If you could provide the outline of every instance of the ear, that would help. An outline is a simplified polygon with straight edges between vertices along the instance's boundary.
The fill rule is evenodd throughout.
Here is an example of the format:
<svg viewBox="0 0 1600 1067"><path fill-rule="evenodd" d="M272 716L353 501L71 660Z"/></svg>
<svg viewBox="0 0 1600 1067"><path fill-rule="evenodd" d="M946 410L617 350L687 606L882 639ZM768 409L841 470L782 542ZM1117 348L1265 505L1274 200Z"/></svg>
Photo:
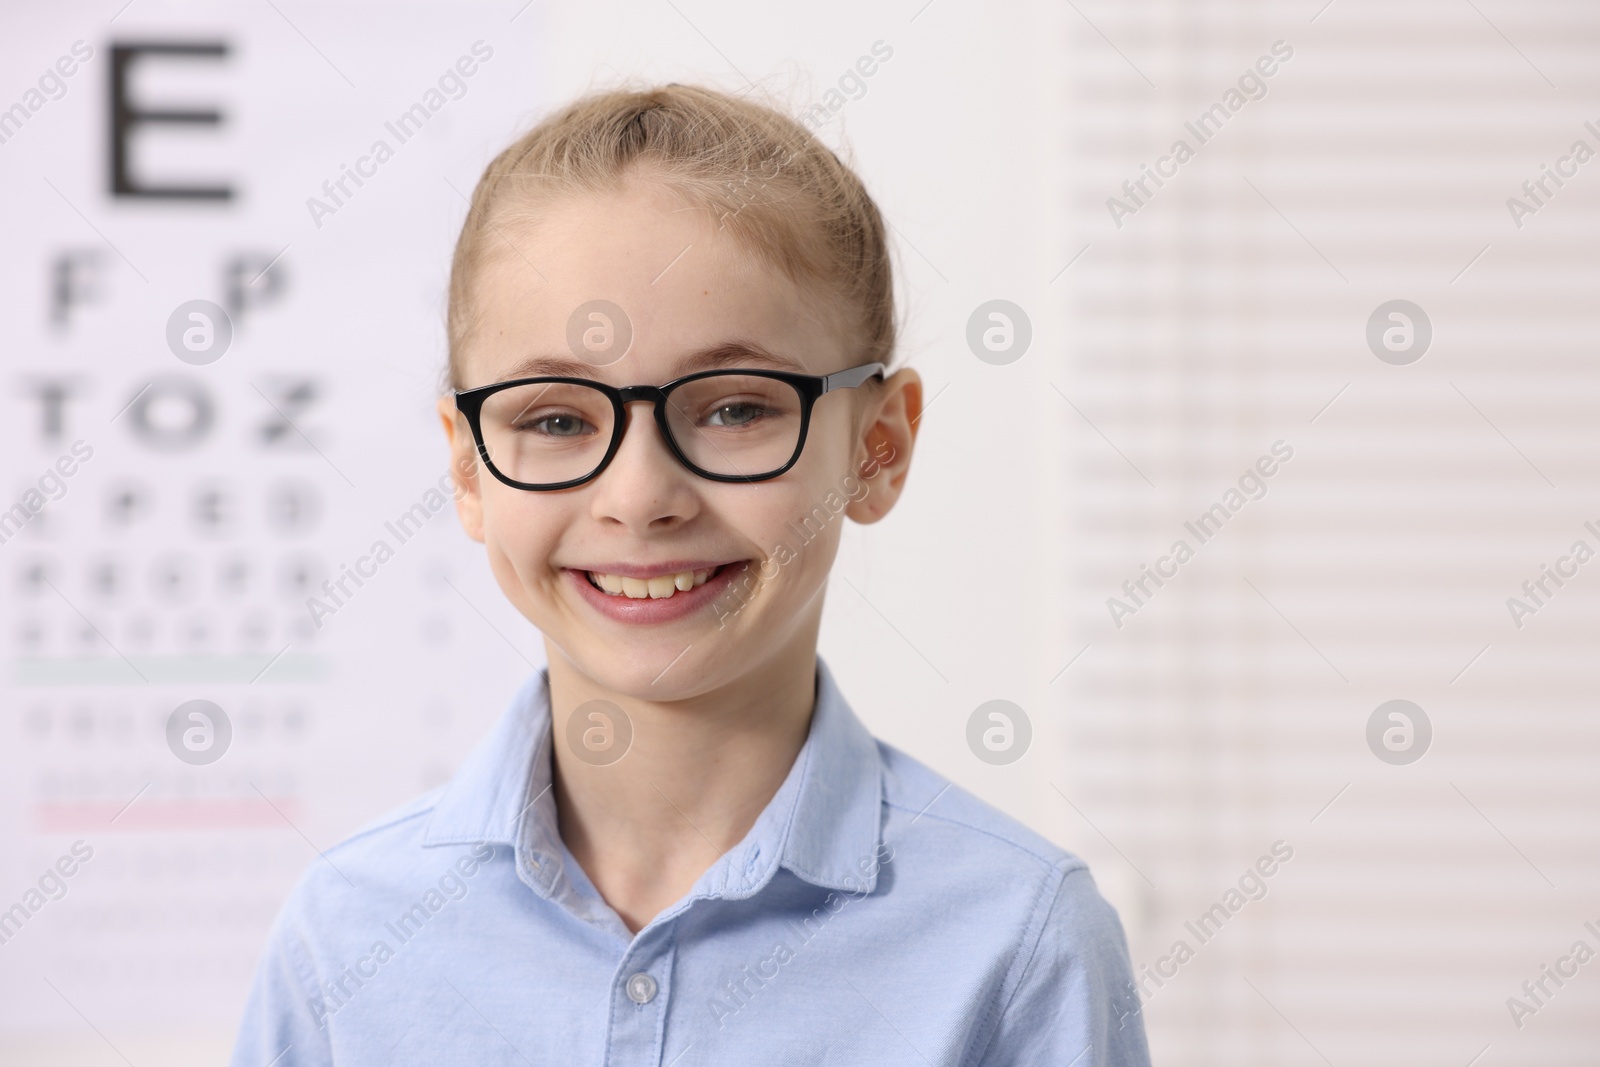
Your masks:
<svg viewBox="0 0 1600 1067"><path fill-rule="evenodd" d="M845 513L854 521L864 524L876 522L889 512L902 492L909 469L922 408L922 383L916 371L903 367L876 389L863 421L857 456L856 470L867 486L867 492L852 501Z"/></svg>
<svg viewBox="0 0 1600 1067"><path fill-rule="evenodd" d="M467 535L478 542L484 541L482 504L479 477L479 460L474 439L463 415L457 409L453 395L447 393L438 400L437 410L443 424L448 444L451 476L455 487L455 501L459 519Z"/></svg>

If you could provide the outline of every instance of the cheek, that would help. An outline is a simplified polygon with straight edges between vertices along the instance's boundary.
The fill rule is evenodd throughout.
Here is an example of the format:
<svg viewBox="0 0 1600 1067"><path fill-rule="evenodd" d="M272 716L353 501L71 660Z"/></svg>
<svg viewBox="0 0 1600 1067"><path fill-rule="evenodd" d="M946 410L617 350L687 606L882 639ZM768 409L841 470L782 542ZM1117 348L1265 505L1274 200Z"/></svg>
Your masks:
<svg viewBox="0 0 1600 1067"><path fill-rule="evenodd" d="M834 409L814 414L802 463L811 462L815 472L813 477L824 483L815 490L820 494L839 487L845 476L854 473L854 462L861 447L859 422L860 414L852 402L856 397L841 398Z"/></svg>
<svg viewBox="0 0 1600 1067"><path fill-rule="evenodd" d="M485 543L498 575L504 579L502 568L510 567L526 582L538 580L548 569L548 562L553 555L567 506L562 502L542 499L539 495L496 485L485 491L483 498L483 526Z"/></svg>
<svg viewBox="0 0 1600 1067"><path fill-rule="evenodd" d="M763 558L761 577L781 590L786 600L791 596L803 597L825 583L836 553L844 517L845 494L836 491L839 478L832 477L836 465L842 471L845 463L811 464L809 450L806 457L790 474L772 484L767 492L728 500L724 513L759 550Z"/></svg>
<svg viewBox="0 0 1600 1067"><path fill-rule="evenodd" d="M721 487L705 490L714 496L713 510L731 527L738 530L766 555L775 555L779 545L786 545L799 557L784 566L784 570L828 569L845 517L854 452L852 412L842 403L837 411L815 412L801 457L786 474L769 482Z"/></svg>

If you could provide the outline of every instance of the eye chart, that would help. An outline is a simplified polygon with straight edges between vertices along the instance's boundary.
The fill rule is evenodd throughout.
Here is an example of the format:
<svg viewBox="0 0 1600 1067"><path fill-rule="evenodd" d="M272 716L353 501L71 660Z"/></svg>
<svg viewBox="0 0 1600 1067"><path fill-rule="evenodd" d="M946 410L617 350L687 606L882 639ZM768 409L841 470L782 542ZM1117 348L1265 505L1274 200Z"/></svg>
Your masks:
<svg viewBox="0 0 1600 1067"><path fill-rule="evenodd" d="M0 258L6 305L0 471L0 1052L42 1047L54 1035L96 1043L90 1025L229 1034L268 924L299 872L363 821L443 781L541 657L535 632L506 606L456 520L437 415L449 255L475 180L490 157L547 108L539 12L504 5L440 11L139 5L14 14L0 51L0 179L10 208Z"/></svg>

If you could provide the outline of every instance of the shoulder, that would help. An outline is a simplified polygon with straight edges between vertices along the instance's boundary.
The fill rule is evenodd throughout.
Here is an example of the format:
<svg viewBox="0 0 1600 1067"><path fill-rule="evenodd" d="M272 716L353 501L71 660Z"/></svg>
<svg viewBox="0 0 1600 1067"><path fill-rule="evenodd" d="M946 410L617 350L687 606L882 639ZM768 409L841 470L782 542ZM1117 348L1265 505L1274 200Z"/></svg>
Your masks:
<svg viewBox="0 0 1600 1067"><path fill-rule="evenodd" d="M969 857L1043 874L1056 868L1064 872L1086 868L1082 860L998 809L955 784L931 768L886 742L877 741L883 770L883 799L886 810L886 829L895 826L939 827L946 836L960 839Z"/></svg>
<svg viewBox="0 0 1600 1067"><path fill-rule="evenodd" d="M439 786L407 801L374 818L322 853L322 861L313 862L301 884L329 878L339 882L341 870L347 876L380 877L400 863L408 866L419 849L430 817L447 787Z"/></svg>
<svg viewBox="0 0 1600 1067"><path fill-rule="evenodd" d="M435 787L379 815L360 827L334 846L334 850L346 850L359 851L362 846L379 847L398 836L419 836L428 816L432 814L441 798L449 787L449 782Z"/></svg>
<svg viewBox="0 0 1600 1067"><path fill-rule="evenodd" d="M950 908L965 900L983 911L985 924L1006 927L1018 951L1016 963L1024 966L1039 950L1088 957L1107 950L1126 955L1124 934L1115 909L1100 893L1084 861L891 745L879 741L883 770L883 838L893 867L924 894Z"/></svg>
<svg viewBox="0 0 1600 1067"><path fill-rule="evenodd" d="M884 841L892 852L886 861L893 884L917 886L912 894L927 907L921 914L942 916L954 934L970 945L978 927L997 938L995 980L985 998L980 1046L989 1048L983 1063L1070 1062L1089 1046L1097 1049L1078 1066L1148 1064L1124 931L1115 908L1101 895L1085 862L891 745L879 741L883 773Z"/></svg>
<svg viewBox="0 0 1600 1067"><path fill-rule="evenodd" d="M382 908L415 891L420 876L438 876L430 869L453 861L459 848L426 848L423 841L430 817L446 787L441 786L414 798L377 817L311 859L286 900L275 925L277 935L309 952L317 942L339 939L342 931L371 926L370 918ZM438 857L439 863L429 863L430 853L449 853Z"/></svg>

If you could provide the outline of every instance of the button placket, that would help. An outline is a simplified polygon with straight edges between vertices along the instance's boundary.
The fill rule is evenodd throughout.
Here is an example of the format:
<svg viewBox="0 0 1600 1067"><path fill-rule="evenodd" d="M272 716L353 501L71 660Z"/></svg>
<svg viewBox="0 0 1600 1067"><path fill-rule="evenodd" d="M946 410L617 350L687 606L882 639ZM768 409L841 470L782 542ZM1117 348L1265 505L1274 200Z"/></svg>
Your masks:
<svg viewBox="0 0 1600 1067"><path fill-rule="evenodd" d="M652 930L631 946L615 972L607 1063L611 1065L658 1064L670 997L670 981L675 949L670 923L666 928Z"/></svg>

